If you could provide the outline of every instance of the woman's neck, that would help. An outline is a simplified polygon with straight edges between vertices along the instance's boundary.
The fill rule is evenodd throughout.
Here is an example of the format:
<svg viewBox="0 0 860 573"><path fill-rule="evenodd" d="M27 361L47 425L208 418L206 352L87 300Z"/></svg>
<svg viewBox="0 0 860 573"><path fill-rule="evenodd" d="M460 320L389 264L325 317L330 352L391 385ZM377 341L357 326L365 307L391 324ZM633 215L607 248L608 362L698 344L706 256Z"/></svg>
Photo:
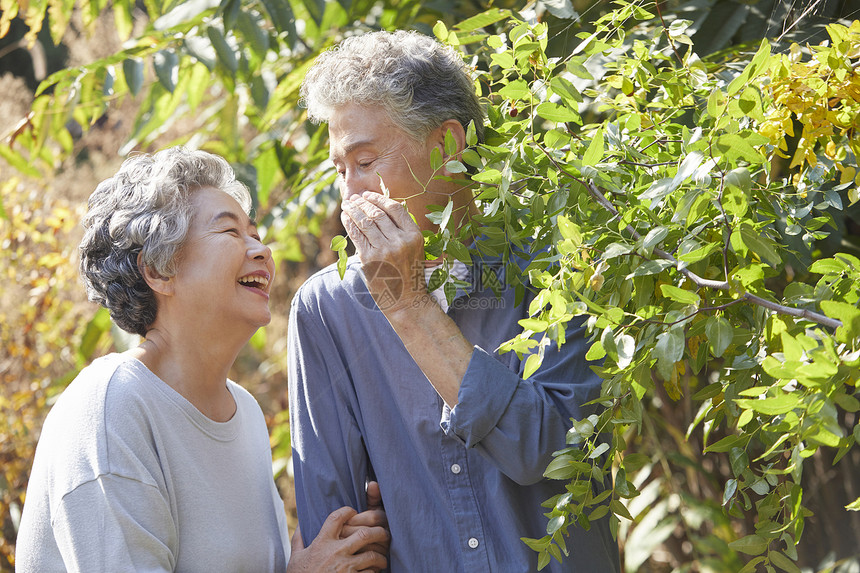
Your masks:
<svg viewBox="0 0 860 573"><path fill-rule="evenodd" d="M220 344L205 344L198 338L173 334L168 330L157 327L150 330L142 344L127 352L142 362L148 369L188 400L202 413L214 421L223 422L228 421L235 413L236 405L226 385L229 371L242 345L229 344L222 338Z"/></svg>

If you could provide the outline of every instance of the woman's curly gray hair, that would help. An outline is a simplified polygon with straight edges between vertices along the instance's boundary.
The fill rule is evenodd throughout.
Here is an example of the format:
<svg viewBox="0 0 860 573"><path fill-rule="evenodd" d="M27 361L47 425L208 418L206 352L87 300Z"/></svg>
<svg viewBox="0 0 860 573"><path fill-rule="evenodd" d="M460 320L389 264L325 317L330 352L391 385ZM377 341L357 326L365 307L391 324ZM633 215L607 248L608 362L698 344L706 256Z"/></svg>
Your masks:
<svg viewBox="0 0 860 573"><path fill-rule="evenodd" d="M311 120L317 122L328 122L334 109L346 104L380 105L386 110L392 122L416 141L421 141L446 120L457 119L465 129L474 120L478 141L483 141L483 113L472 81L459 54L422 33L402 31L392 32L374 32L348 38L318 57L304 79L300 94Z"/></svg>
<svg viewBox="0 0 860 573"><path fill-rule="evenodd" d="M96 302L108 309L114 322L123 330L144 336L155 320L158 308L154 294L145 282L139 265L143 265L166 277L174 276L177 253L184 243L191 220L190 197L197 190L208 186L219 189L236 199L246 213L251 213L252 201L248 189L236 179L233 169L223 158L204 152L175 147L151 155L143 154L127 159L116 175L100 183L89 199L87 213L83 221L85 233L80 246L80 268L90 302Z"/></svg>

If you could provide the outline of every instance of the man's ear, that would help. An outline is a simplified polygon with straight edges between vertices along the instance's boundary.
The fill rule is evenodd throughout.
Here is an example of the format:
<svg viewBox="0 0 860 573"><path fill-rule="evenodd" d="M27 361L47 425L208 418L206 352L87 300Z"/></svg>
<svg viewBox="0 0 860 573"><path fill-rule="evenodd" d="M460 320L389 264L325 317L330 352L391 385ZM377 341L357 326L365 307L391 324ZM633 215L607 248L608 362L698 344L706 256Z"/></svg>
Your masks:
<svg viewBox="0 0 860 573"><path fill-rule="evenodd" d="M137 265L147 285L152 289L154 293L168 296L173 294L174 284L172 277L166 277L160 274L151 267L142 263L141 257L142 253L139 253L137 259Z"/></svg>
<svg viewBox="0 0 860 573"><path fill-rule="evenodd" d="M449 119L442 123L437 132L439 140L437 144L441 146L440 148L443 158L443 165L452 160L459 160L462 153L466 148L466 134L465 130L460 122L454 119ZM443 167L443 174L447 176L457 176L457 174L450 172Z"/></svg>

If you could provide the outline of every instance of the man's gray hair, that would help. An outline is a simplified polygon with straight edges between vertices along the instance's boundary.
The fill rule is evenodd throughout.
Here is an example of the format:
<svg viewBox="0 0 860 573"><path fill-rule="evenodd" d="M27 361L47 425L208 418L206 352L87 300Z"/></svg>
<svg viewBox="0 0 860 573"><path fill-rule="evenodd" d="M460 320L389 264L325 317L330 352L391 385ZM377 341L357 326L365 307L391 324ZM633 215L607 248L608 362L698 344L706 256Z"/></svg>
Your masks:
<svg viewBox="0 0 860 573"><path fill-rule="evenodd" d="M88 211L83 220L85 233L79 248L81 273L89 300L100 304L109 310L113 320L123 330L144 336L154 322L158 311L155 296L143 278L138 261L166 278L174 275L178 252L184 243L192 218L190 198L195 191L207 187L219 189L235 199L246 213L251 213L252 201L248 188L236 179L233 169L223 158L206 152L174 147L152 154L137 155L126 160L114 176L100 183L89 198Z"/></svg>
<svg viewBox="0 0 860 573"><path fill-rule="evenodd" d="M422 141L446 120L455 119L465 128L474 120L478 141L483 141L483 113L472 81L459 54L422 33L402 31L392 32L374 32L348 38L318 57L304 79L300 94L311 120L315 122L329 122L334 109L344 105L382 106L394 124L416 141Z"/></svg>

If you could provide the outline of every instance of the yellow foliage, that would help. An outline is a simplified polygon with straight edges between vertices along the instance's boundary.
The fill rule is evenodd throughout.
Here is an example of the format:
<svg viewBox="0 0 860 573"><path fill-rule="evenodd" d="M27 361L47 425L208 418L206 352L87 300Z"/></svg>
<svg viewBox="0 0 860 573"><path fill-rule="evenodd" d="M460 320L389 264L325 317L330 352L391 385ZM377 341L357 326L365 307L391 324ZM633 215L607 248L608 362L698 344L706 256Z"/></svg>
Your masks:
<svg viewBox="0 0 860 573"><path fill-rule="evenodd" d="M78 237L74 235L83 207L73 208L64 201L46 198L46 191L14 177L0 184L0 199L8 216L0 219L0 269L3 269L4 287L0 293L0 346L5 350L0 362L0 511L0 527L6 532L15 532L14 518L21 509L33 453L43 419L49 407L50 398L60 390L66 375L77 367L74 351L77 346L78 332L94 309L89 305L75 305L74 301L83 302L84 298L75 262ZM0 540L0 570L7 571L13 562L14 536L4 535Z"/></svg>
<svg viewBox="0 0 860 573"><path fill-rule="evenodd" d="M798 121L802 126L801 135L790 165L791 168L817 165L815 150L820 146L828 158L833 159L843 155L856 136L856 131L860 124L860 75L856 70L860 49L860 22L854 21L849 28L835 23L828 26L831 42L809 47L812 57L807 61L801 61L803 51L799 45L792 45L789 54L781 56L782 60L769 84L763 87L773 100L760 130L780 150L786 151L786 136L793 136L793 122Z"/></svg>

